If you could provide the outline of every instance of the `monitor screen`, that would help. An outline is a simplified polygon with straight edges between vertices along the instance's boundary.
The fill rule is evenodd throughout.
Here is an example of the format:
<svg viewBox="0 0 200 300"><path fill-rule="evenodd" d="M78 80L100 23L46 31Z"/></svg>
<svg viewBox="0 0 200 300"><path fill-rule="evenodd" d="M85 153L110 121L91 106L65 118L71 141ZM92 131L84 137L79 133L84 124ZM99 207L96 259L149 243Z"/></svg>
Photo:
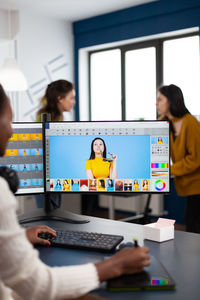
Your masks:
<svg viewBox="0 0 200 300"><path fill-rule="evenodd" d="M16 194L21 194L44 193L43 161L43 148L42 127L42 123L13 123L13 134L8 143L6 151L4 157L0 157L0 166L6 166L13 169L18 172L19 182L19 186L18 190Z"/></svg>
<svg viewBox="0 0 200 300"><path fill-rule="evenodd" d="M140 121L130 122L51 122L45 124L46 163L46 190L53 192L88 192L125 193L129 192L138 193L166 193L170 191L169 171L169 123L166 121Z"/></svg>

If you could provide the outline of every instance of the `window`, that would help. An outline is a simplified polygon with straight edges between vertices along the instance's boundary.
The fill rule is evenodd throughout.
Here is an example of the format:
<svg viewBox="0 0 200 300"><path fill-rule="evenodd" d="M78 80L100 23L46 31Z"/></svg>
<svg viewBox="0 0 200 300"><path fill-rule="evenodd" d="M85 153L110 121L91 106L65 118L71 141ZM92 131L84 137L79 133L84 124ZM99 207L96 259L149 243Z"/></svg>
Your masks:
<svg viewBox="0 0 200 300"><path fill-rule="evenodd" d="M91 81L91 88L90 92L92 101L91 102L91 120L121 120L121 53L119 49L114 50L105 51L92 54L90 63Z"/></svg>
<svg viewBox="0 0 200 300"><path fill-rule="evenodd" d="M195 115L200 115L200 88L199 84L200 80L199 37L198 32L190 34L146 42L120 46L115 48L92 52L89 53L90 69L90 120L133 120L142 119L151 120L156 118L156 92L158 87L162 84L176 84L182 89L184 96L186 105L190 112Z"/></svg>
<svg viewBox="0 0 200 300"><path fill-rule="evenodd" d="M126 106L126 120L141 119L155 119L156 117L155 105L156 87L156 65L155 56L156 52L155 47L149 47L151 48L146 48L128 51L126 52L125 61L125 84ZM145 104L145 110L144 107L144 102Z"/></svg>
<svg viewBox="0 0 200 300"><path fill-rule="evenodd" d="M200 115L200 84L199 86L200 79L200 75L199 68L200 64L199 57L199 36L193 36L184 38L170 40L164 42L163 51L164 49L164 84L174 83L182 89L185 101L186 106L192 114L196 115Z"/></svg>

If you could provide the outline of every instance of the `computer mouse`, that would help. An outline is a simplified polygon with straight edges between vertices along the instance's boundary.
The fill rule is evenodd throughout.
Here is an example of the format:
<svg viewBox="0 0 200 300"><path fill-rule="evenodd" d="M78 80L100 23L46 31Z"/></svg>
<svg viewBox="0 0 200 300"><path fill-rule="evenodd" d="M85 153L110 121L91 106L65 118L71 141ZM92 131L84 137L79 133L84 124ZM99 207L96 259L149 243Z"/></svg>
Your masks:
<svg viewBox="0 0 200 300"><path fill-rule="evenodd" d="M126 247L135 247L135 244L131 242L127 242L125 243L121 243L118 248L118 250L120 250Z"/></svg>

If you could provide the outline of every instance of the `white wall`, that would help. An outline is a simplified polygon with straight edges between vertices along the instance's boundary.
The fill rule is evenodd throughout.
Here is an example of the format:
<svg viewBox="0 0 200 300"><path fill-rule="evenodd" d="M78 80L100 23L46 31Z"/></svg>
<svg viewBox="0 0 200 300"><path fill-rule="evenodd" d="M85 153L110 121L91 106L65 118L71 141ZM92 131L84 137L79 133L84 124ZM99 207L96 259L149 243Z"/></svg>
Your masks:
<svg viewBox="0 0 200 300"><path fill-rule="evenodd" d="M73 82L74 75L73 74L73 45L72 24L65 21L58 20L31 13L30 11L20 11L20 30L17 39L17 60L27 79L29 88L28 91L19 93L18 107L16 110L15 121L31 121L35 119L37 108L38 110L39 100L43 95L48 83L51 81L59 79L66 79ZM73 113L67 115L66 118L71 119L73 118Z"/></svg>

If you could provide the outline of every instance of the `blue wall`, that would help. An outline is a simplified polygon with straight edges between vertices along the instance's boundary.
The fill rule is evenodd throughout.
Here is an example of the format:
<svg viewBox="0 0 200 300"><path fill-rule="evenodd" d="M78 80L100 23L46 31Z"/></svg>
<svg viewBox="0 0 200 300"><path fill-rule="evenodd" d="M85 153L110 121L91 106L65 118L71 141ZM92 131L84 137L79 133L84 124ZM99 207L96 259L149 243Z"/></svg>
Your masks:
<svg viewBox="0 0 200 300"><path fill-rule="evenodd" d="M167 32L194 27L200 25L200 0L161 0L158 1L118 11L79 21L73 23L75 55L75 76L76 98L77 103L76 106L76 120L79 120L79 106L78 75L78 50L82 48L101 44L119 41Z"/></svg>
<svg viewBox="0 0 200 300"><path fill-rule="evenodd" d="M76 97L76 120L79 120L79 108L78 73L78 51L82 48L107 43L148 36L149 35L157 34L199 26L200 24L200 0L162 0L158 1L106 14L73 23L75 56L75 75ZM172 187L172 195L166 196L165 207L169 212L169 217L173 217L176 218L179 224L183 223L183 216L186 203L185 198L181 198L177 196L173 184Z"/></svg>

